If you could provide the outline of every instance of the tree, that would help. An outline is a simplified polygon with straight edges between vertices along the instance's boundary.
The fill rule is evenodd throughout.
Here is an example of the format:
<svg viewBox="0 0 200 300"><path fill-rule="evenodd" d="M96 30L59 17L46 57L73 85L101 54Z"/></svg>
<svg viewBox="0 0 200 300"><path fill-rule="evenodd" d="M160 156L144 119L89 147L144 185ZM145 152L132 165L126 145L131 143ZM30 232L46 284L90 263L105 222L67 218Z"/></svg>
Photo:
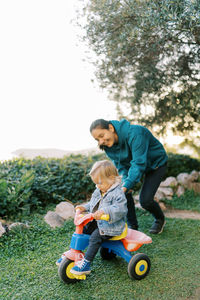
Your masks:
<svg viewBox="0 0 200 300"><path fill-rule="evenodd" d="M116 101L118 105L119 113L123 116L123 104L128 104L130 109L129 120L148 126L154 126L158 133L163 134L170 124L171 128L174 132L185 133L190 132L199 126L200 122L200 1L198 0L88 0L84 7L84 15L86 22L84 26L85 34L84 39L95 53L97 58L94 62L96 70L95 74L101 86L109 91L109 98Z"/></svg>

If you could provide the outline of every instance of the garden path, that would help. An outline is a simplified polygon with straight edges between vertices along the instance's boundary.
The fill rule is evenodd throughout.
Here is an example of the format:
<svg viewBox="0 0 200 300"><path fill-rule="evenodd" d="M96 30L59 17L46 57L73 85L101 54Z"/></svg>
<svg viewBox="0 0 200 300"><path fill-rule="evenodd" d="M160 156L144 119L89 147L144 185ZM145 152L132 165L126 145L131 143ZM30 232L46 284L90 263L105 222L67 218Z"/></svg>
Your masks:
<svg viewBox="0 0 200 300"><path fill-rule="evenodd" d="M187 219L191 219L200 220L200 214L199 212L195 212L186 210L168 209L165 211L164 212L165 216L169 218L176 218Z"/></svg>

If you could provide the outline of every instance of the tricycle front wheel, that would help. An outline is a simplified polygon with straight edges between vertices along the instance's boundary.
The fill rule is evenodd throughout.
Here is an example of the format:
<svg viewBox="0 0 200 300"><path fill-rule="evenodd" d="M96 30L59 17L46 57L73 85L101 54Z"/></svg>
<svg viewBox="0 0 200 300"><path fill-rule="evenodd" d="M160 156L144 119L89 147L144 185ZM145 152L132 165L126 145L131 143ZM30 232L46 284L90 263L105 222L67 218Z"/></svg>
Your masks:
<svg viewBox="0 0 200 300"><path fill-rule="evenodd" d="M64 257L61 262L58 269L58 274L61 280L66 283L73 283L77 282L77 280L70 271L71 269L74 265L74 261L71 260L65 257Z"/></svg>
<svg viewBox="0 0 200 300"><path fill-rule="evenodd" d="M146 277L150 270L151 263L149 257L146 255L142 253L138 253L132 257L128 265L128 273L130 278L133 278L137 280L140 280Z"/></svg>

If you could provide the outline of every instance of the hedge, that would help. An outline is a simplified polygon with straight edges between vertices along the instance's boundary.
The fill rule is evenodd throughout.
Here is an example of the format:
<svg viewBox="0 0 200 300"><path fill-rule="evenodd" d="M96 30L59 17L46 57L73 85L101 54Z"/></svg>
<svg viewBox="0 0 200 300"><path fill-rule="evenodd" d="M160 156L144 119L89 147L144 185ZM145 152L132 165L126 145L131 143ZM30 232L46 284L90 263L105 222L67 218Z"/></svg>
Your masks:
<svg viewBox="0 0 200 300"><path fill-rule="evenodd" d="M35 209L39 207L44 207L51 203L59 203L60 201L69 200L74 203L87 200L90 196L95 187L88 174L91 167L95 161L105 159L105 153L93 156L72 155L61 159L47 159L39 157L33 160L21 159L16 159L0 163L0 217L9 217L18 214L29 214ZM190 172L193 170L200 170L200 161L185 155L180 155L169 153L168 170L166 176L176 176L182 172Z"/></svg>

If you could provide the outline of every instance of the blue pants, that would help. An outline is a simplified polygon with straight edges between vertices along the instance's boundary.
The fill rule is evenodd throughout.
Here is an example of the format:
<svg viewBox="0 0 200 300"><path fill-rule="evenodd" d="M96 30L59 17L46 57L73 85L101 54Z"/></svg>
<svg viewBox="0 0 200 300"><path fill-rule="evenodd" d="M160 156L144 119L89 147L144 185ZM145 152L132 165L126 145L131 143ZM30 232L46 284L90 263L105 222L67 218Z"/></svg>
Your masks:
<svg viewBox="0 0 200 300"><path fill-rule="evenodd" d="M159 219L163 220L164 219L164 215L159 205L154 199L155 194L163 178L166 171L167 165L168 164L166 164L162 166L146 174L145 174L142 187L140 193L139 199L141 206L152 214L155 219ZM127 203L128 212L127 217L127 222L129 227L134 229L138 229L138 224L135 210L135 206L133 198L131 193L126 193Z"/></svg>

